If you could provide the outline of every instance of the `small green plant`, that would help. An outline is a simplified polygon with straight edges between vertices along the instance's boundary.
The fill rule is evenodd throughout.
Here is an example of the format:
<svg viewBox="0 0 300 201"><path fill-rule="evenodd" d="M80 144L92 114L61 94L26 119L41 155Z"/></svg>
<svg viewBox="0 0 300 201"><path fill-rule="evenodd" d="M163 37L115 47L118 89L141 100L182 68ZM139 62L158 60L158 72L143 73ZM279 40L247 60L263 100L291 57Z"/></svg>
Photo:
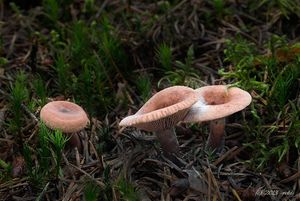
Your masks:
<svg viewBox="0 0 300 201"><path fill-rule="evenodd" d="M290 101L291 111L288 116L291 120L289 126L288 124L287 136L290 136L291 145L292 143L296 148L298 151L299 154L300 152L300 135L299 137L300 129L300 106L295 104L294 103Z"/></svg>
<svg viewBox="0 0 300 201"><path fill-rule="evenodd" d="M289 144L288 139L287 137L283 137L283 139L280 139L280 144L279 144L275 147L270 150L270 154L275 156L277 159L277 161L278 163L282 161L284 157L285 156L287 155L290 147Z"/></svg>
<svg viewBox="0 0 300 201"><path fill-rule="evenodd" d="M53 68L57 76L55 80L58 91L67 97L73 94L75 101L83 106L91 116L102 115L111 110L117 102L115 98L116 83L121 80L126 82L126 73L130 72L127 65L127 58L125 52L121 46L121 42L116 31L109 21L107 17L103 16L99 21L93 21L89 24L82 20L74 21L68 26L55 30L51 30L51 43L49 44L55 54ZM97 3L93 1L85 1L86 5L92 6ZM67 5L64 0L61 4Z"/></svg>
<svg viewBox="0 0 300 201"><path fill-rule="evenodd" d="M197 71L192 67L192 65L194 58L194 49L192 44L188 49L186 58L184 63L178 60L175 61L175 65L176 69L172 71L167 71L165 72L165 76L160 79L158 83L158 87L159 86L164 82L166 82L170 85L183 85L188 86L193 88L197 88L201 86L200 76L199 76Z"/></svg>
<svg viewBox="0 0 300 201"><path fill-rule="evenodd" d="M149 98L151 95L151 88L152 90L151 80L149 76L147 75L142 75L138 77L136 81L136 84L138 92L140 95L143 102L146 102Z"/></svg>
<svg viewBox="0 0 300 201"><path fill-rule="evenodd" d="M57 21L60 17L60 6L59 1L55 0L43 0L43 6L45 13L47 16L51 21L56 23Z"/></svg>
<svg viewBox="0 0 300 201"><path fill-rule="evenodd" d="M138 201L139 199L138 193L137 193L133 184L128 181L122 176L120 176L117 181L116 186L121 196L121 199L125 201Z"/></svg>
<svg viewBox="0 0 300 201"><path fill-rule="evenodd" d="M57 178L60 174L61 176L61 168L62 152L66 144L69 139L64 135L63 134L60 130L55 130L55 131L50 133L48 136L48 140L52 145L52 147L54 152L54 156L53 156L55 160L56 166L56 174Z"/></svg>
<svg viewBox="0 0 300 201"><path fill-rule="evenodd" d="M225 5L224 0L213 0L213 5L218 17L221 17L223 14L225 9Z"/></svg>
<svg viewBox="0 0 300 201"><path fill-rule="evenodd" d="M92 51L91 42L90 38L89 37L89 33L90 31L88 26L82 21L76 21L72 26L70 32L71 30L71 34L70 36L71 40L69 46L70 44L70 47L71 59L76 66L77 63L77 65L81 63L82 61L83 60L88 58Z"/></svg>
<svg viewBox="0 0 300 201"><path fill-rule="evenodd" d="M87 182L87 183L84 188L84 200L87 201L97 201L100 193L100 189L99 188L94 182L91 181Z"/></svg>
<svg viewBox="0 0 300 201"><path fill-rule="evenodd" d="M99 143L97 143L96 147L98 152L101 154L102 154L109 151L114 147L115 143L113 138L111 134L112 132L111 128L109 124L109 122L105 122L105 123L100 129L98 133L97 131L99 138Z"/></svg>
<svg viewBox="0 0 300 201"><path fill-rule="evenodd" d="M50 148L49 135L51 135L51 132L42 121L38 124L40 125L38 137L39 137L39 141L37 149L37 153L39 161L39 166L42 171L44 171L43 173L44 175L48 175L49 173L50 160L51 156Z"/></svg>
<svg viewBox="0 0 300 201"><path fill-rule="evenodd" d="M270 155L270 151L265 143L259 142L254 143L256 144L248 143L244 144L245 147L249 147L252 150L259 150L258 152L254 153L254 154L251 160L247 161L254 169L260 170L265 167L268 163L271 157Z"/></svg>
<svg viewBox="0 0 300 201"><path fill-rule="evenodd" d="M67 94L68 88L70 85L70 67L68 63L67 63L65 58L63 54L62 53L58 53L56 56L55 61L54 68L57 74L57 84L60 92L64 94Z"/></svg>
<svg viewBox="0 0 300 201"><path fill-rule="evenodd" d="M111 77L113 75L117 75L125 79L123 71L124 72L128 72L130 68L126 65L127 63L127 57L123 48L120 40L118 36L118 34L114 28L110 23L107 17L103 17L101 21L101 30L98 30L99 37L97 41L99 48L97 52L101 59L104 67L106 68L108 73Z"/></svg>
<svg viewBox="0 0 300 201"><path fill-rule="evenodd" d="M26 166L27 173L31 182L35 187L42 188L45 183L51 178L51 150L50 152L51 145L49 141L49 135L51 135L52 134L50 130L46 127L44 123L40 122L39 124L39 128L38 137L39 140L36 147L31 147L26 143L24 146L23 150L23 154ZM35 156L35 162L32 157L34 154Z"/></svg>
<svg viewBox="0 0 300 201"><path fill-rule="evenodd" d="M164 71L171 71L172 69L172 52L171 47L166 44L167 43L163 43L159 45L159 46L156 50L156 58L157 60L161 65Z"/></svg>
<svg viewBox="0 0 300 201"><path fill-rule="evenodd" d="M288 0L278 0L270 1L265 0L261 1L249 1L249 7L251 11L255 11L259 9L262 10L262 8L266 8L268 12L267 12L268 14L275 9L276 9L281 12L279 13L288 19L291 14L295 14L299 16L299 8L300 4L298 1Z"/></svg>
<svg viewBox="0 0 300 201"><path fill-rule="evenodd" d="M11 178L12 167L11 164L7 163L4 161L0 159L0 169L3 169L0 172L0 182L3 181L5 181Z"/></svg>
<svg viewBox="0 0 300 201"><path fill-rule="evenodd" d="M22 122L24 112L22 110L22 104L23 104L28 100L29 94L28 90L26 86L26 79L27 79L25 74L22 70L17 74L15 82L11 88L10 104L10 108L12 113L12 119L9 120L9 127L10 129L15 135L21 144L22 140L23 142L20 132L21 132Z"/></svg>
<svg viewBox="0 0 300 201"><path fill-rule="evenodd" d="M47 92L46 89L45 84L42 79L41 76L39 76L32 81L34 82L32 82L35 93L37 95L38 99L38 103L40 106L44 106L46 103Z"/></svg>
<svg viewBox="0 0 300 201"><path fill-rule="evenodd" d="M32 182L35 183L38 181L36 177L35 176L34 164L32 160L32 152L28 144L26 142L23 147L23 154L25 162L27 172Z"/></svg>
<svg viewBox="0 0 300 201"><path fill-rule="evenodd" d="M67 45L66 42L61 39L61 37L62 37L60 33L57 33L59 32L55 30L51 30L50 34L51 38L51 44L49 44L51 47L52 45L55 50L55 52L64 51L67 49Z"/></svg>
<svg viewBox="0 0 300 201"><path fill-rule="evenodd" d="M9 164L8 164L4 161L0 159L0 168L7 169L9 166Z"/></svg>
<svg viewBox="0 0 300 201"><path fill-rule="evenodd" d="M262 169L272 161L281 162L288 159L291 154L290 150L297 148L299 140L294 134L297 130L298 120L296 117L298 113L296 105L296 93L298 86L297 80L300 76L299 61L299 52L296 45L289 45L285 37L273 36L265 43L264 47L269 49L270 54L260 54L254 44L241 38L234 41L228 41L225 51L225 60L233 65L229 72L220 71L221 75L233 82L237 85L249 91L255 92L253 103L251 106L251 112L253 116L253 122L248 123L247 128L249 135L249 142L252 138L256 143L248 143L244 145L254 151L251 162L253 167L257 169Z"/></svg>
<svg viewBox="0 0 300 201"><path fill-rule="evenodd" d="M288 101L288 100L291 96L297 85L297 80L300 76L300 71L298 65L299 67L300 62L296 62L293 64L289 64L282 69L282 70L276 77L273 83L273 85L270 92L270 101L268 102L274 102L274 101L279 104L280 108L284 108L284 106Z"/></svg>
<svg viewBox="0 0 300 201"><path fill-rule="evenodd" d="M13 12L18 15L20 16L22 13L19 7L20 6L17 6L14 2L10 2L9 5Z"/></svg>
<svg viewBox="0 0 300 201"><path fill-rule="evenodd" d="M93 65L95 61L91 59L94 59L94 57L91 57L90 60L86 60L82 61L83 70L82 71L81 76L80 74L78 78L78 82L76 85L77 88L76 91L82 101L81 101L87 110L89 114L94 115L94 104L97 102L95 94L94 85L95 87L94 78L95 78L93 70Z"/></svg>
<svg viewBox="0 0 300 201"><path fill-rule="evenodd" d="M171 7L171 5L169 1L161 1L159 4L159 9L162 14L167 13L165 12L169 12L168 11Z"/></svg>
<svg viewBox="0 0 300 201"><path fill-rule="evenodd" d="M218 72L227 79L235 79L235 85L247 90L255 89L259 91L259 94L266 93L270 86L263 81L263 71L257 71L255 63L257 60L259 54L254 44L238 36L235 42L228 40L226 43L227 47L224 51L225 57L225 61L233 64L234 71L224 72L223 68Z"/></svg>
<svg viewBox="0 0 300 201"><path fill-rule="evenodd" d="M4 65L8 64L8 60L6 58L2 57L0 57L0 67L4 66ZM1 54L1 46L0 48L0 56Z"/></svg>
<svg viewBox="0 0 300 201"><path fill-rule="evenodd" d="M70 56L71 56L70 63L72 67L71 71L73 79L72 80L71 88L76 100L85 107L90 115L98 115L109 111L113 105L117 102L114 98L115 94L115 82L118 78L126 80L121 69L125 69L126 57L116 33L112 26L110 24L107 18L103 17L101 23L93 22L89 25L84 24L82 21L77 22L73 25L70 33L71 37L69 48ZM123 71L127 72L129 70L127 69Z"/></svg>
<svg viewBox="0 0 300 201"><path fill-rule="evenodd" d="M113 196L113 191L112 187L113 187L112 183L112 179L110 175L110 170L111 170L109 166L106 166L104 169L102 175L104 185L105 183L105 188L103 189L101 189L98 200L109 201L110 201Z"/></svg>
<svg viewBox="0 0 300 201"><path fill-rule="evenodd" d="M214 149L213 151L212 149L208 147L206 151L205 151L207 159L209 162L212 162L216 160L218 156L217 155Z"/></svg>
<svg viewBox="0 0 300 201"><path fill-rule="evenodd" d="M95 9L95 0L84 0L83 12L88 13L92 13Z"/></svg>

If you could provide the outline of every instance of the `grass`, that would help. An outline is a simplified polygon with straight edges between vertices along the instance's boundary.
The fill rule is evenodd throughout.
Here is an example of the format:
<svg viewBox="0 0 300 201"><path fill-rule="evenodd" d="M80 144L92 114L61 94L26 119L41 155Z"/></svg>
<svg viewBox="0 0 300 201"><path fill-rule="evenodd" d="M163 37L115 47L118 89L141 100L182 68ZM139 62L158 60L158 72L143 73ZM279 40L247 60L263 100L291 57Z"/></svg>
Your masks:
<svg viewBox="0 0 300 201"><path fill-rule="evenodd" d="M8 125L9 129L15 136L18 142L19 142L21 146L23 142L23 139L21 135L21 130L23 122L22 119L23 119L22 104L28 101L29 96L29 92L26 86L26 78L27 80L25 73L21 70L17 75L14 83L10 91L11 96L10 97L10 107L12 115L12 118L9 120Z"/></svg>
<svg viewBox="0 0 300 201"><path fill-rule="evenodd" d="M172 69L172 52L171 47L164 43L163 43L161 44L160 44L156 51L156 57L158 61L161 65L165 72L166 71L171 71Z"/></svg>
<svg viewBox="0 0 300 201"><path fill-rule="evenodd" d="M100 193L100 191L96 184L95 184L92 182L88 182L85 187L84 190L84 200L87 201L97 201Z"/></svg>
<svg viewBox="0 0 300 201"><path fill-rule="evenodd" d="M56 176L60 176L62 174L61 169L62 155L63 150L68 140L68 139L61 131L57 130L56 129L53 133L49 133L48 137L48 141L52 144L53 149L52 149L54 153L53 154L53 158L55 159L56 169Z"/></svg>
<svg viewBox="0 0 300 201"><path fill-rule="evenodd" d="M234 84L249 91L254 91L258 93L258 96L254 97L253 108L252 106L254 118L258 120L258 124L252 125L249 129L255 142L254 144L248 144L254 154L252 161L254 167L260 169L269 165L274 160L278 162L285 160L289 160L292 154L290 150L297 149L294 143L295 136L287 130L293 129L292 133L296 132L295 128L285 125L300 121L295 119L291 120L286 116L292 114L297 115L298 108L295 95L297 91L298 79L300 75L300 71L298 67L299 57L295 55L295 57L288 61L283 59L278 54L282 49L286 50L285 54L292 54L289 52L294 50L286 47L293 46L286 42L285 37L273 36L265 46L269 48L270 55L264 55L260 54L252 43L242 40L236 42L228 41L228 48L224 50L227 61L232 62L234 66L231 72L227 72L221 71L221 74L228 79L233 79ZM264 108L263 114L257 112ZM262 106L259 100L265 100ZM256 69L264 69L262 72ZM242 59L239 58L242 54ZM259 151L254 152L255 149ZM282 123L284 124L282 128Z"/></svg>
<svg viewBox="0 0 300 201"><path fill-rule="evenodd" d="M38 75L37 78L34 79L32 85L33 83L33 88L38 101L38 105L43 106L46 104L47 98L47 91L45 86L45 82L42 80L41 76Z"/></svg>
<svg viewBox="0 0 300 201"><path fill-rule="evenodd" d="M270 186L282 191L293 189L295 197L299 189L297 182L291 176L297 173L300 148L299 92L300 62L300 46L297 40L299 36L296 23L299 19L299 3L291 0L233 2L220 0L196 2L192 1L167 1L153 2L129 1L74 1L44 0L36 3L8 2L0 1L0 195L4 200L21 199L49 200L53 199L105 200L184 200L193 195L198 199L209 200L203 192L211 192L210 199L219 195L225 200L251 200L251 196L244 192L249 189L255 191L255 187ZM209 131L206 125L177 125L177 133L182 152L181 159L187 166L180 167L163 158L150 135L145 132L119 128L118 123L124 117L137 111L155 92L168 86L183 85L195 88L212 84L228 84L239 87L252 94L253 103L243 111L228 118L226 130L228 138L224 155L216 155L212 152L203 150L204 142ZM51 100L65 100L74 101L85 109L92 124L79 133L83 147L83 152L67 147L68 139L59 131L53 131L37 121L41 107ZM14 179L12 174L16 155L25 159L24 171ZM190 189L181 191L184 187L176 186L181 179L189 179ZM211 182L210 189L200 189L199 180ZM280 169L282 165L289 173L284 175ZM238 194L232 193L225 184L236 190ZM290 196L277 199L294 199ZM254 195L254 199L261 199ZM266 200L273 198L266 196Z"/></svg>
<svg viewBox="0 0 300 201"><path fill-rule="evenodd" d="M2 160L0 160L0 168L3 169L0 174L0 180L3 181L7 181L11 179L11 174L12 168L11 164L9 164Z"/></svg>
<svg viewBox="0 0 300 201"><path fill-rule="evenodd" d="M120 196L121 198L119 199L126 201L138 201L139 199L138 195L133 185L124 178L122 177L121 176L118 180L116 185L118 190L119 190Z"/></svg>
<svg viewBox="0 0 300 201"><path fill-rule="evenodd" d="M149 75L141 75L137 78L136 82L137 90L140 95L141 98L143 102L146 102L151 96L151 87L152 89L151 78L150 79Z"/></svg>
<svg viewBox="0 0 300 201"><path fill-rule="evenodd" d="M57 74L57 84L59 91L63 94L67 94L68 85L69 87L71 82L69 72L70 65L65 61L64 56L62 53L58 53L55 60L55 65L54 67Z"/></svg>
<svg viewBox="0 0 300 201"><path fill-rule="evenodd" d="M41 122L38 135L39 139L37 146L33 147L26 143L23 150L23 155L25 160L27 172L30 180L33 187L40 189L48 182L56 178L63 176L63 172L61 167L62 159L62 154L65 146L68 140L68 139L60 130L51 131ZM33 153L36 157L34 160L32 157ZM54 167L53 169L50 167Z"/></svg>
<svg viewBox="0 0 300 201"><path fill-rule="evenodd" d="M175 70L170 70L165 67L164 66L165 71L164 72L165 76L162 77L158 82L158 86L159 86L164 83L168 86L179 85L189 86L189 87L193 88L197 88L201 86L199 72L192 67L192 63L194 59L194 48L192 44L188 49L186 57L183 62L178 60L175 60L174 65ZM171 56L164 55L164 54L168 54L168 50L164 50L160 52L158 52L158 57L160 57L162 61L160 61L164 67L163 62L170 63L172 63L171 58Z"/></svg>

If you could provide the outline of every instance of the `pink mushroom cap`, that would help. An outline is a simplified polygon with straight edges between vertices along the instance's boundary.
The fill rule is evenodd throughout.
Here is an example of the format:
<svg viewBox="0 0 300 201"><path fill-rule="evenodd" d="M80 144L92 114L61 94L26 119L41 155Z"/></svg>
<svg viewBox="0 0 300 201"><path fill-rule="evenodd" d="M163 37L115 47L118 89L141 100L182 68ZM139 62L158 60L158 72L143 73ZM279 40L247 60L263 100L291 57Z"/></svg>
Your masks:
<svg viewBox="0 0 300 201"><path fill-rule="evenodd" d="M66 101L54 101L47 104L41 109L40 114L41 121L45 123L46 126L52 129L59 129L63 132L66 133L70 133L77 132L81 130L88 124L89 124L89 120L86 113L85 112L80 106L74 103Z"/></svg>
<svg viewBox="0 0 300 201"><path fill-rule="evenodd" d="M183 121L184 122L200 122L213 120L225 117L242 110L246 107L251 103L252 99L251 95L247 92L241 89L236 87L232 87L224 85L213 85L211 86L206 86L195 90L199 98L199 100L193 105Z"/></svg>
<svg viewBox="0 0 300 201"><path fill-rule="evenodd" d="M194 89L188 87L182 86L173 86L160 91L150 98L138 112L123 119L119 124L121 126L131 126L135 127L140 128L147 131L157 131L164 130L170 128L174 126L185 117L189 109L193 104L197 102L198 98L196 93Z"/></svg>

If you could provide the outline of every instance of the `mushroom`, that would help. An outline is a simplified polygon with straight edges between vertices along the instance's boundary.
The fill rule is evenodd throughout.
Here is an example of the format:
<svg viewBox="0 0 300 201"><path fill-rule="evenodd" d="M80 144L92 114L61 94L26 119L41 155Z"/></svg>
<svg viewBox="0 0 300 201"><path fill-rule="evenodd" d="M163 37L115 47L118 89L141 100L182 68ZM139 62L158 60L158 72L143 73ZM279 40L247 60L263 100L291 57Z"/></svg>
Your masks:
<svg viewBox="0 0 300 201"><path fill-rule="evenodd" d="M83 129L89 122L87 115L83 109L78 105L74 103L66 101L54 101L50 102L43 107L40 112L40 118L43 123L48 127L52 129L58 129L70 136L70 144L71 144L81 150L81 143L77 132Z"/></svg>
<svg viewBox="0 0 300 201"><path fill-rule="evenodd" d="M185 117L189 110L192 105L197 102L198 98L194 90L188 87L180 86L175 86L164 89L157 93L146 102L134 115L128 116L122 120L118 125L126 127L130 126L142 129L148 131L156 133L158 141L159 141L164 154L173 154L179 151L179 147L177 138L174 130L174 126Z"/></svg>
<svg viewBox="0 0 300 201"><path fill-rule="evenodd" d="M210 132L208 142L207 144L210 148L219 150L223 148L224 143L225 121L225 117L242 110L250 104L252 99L251 95L247 92L239 88L235 87L231 87L224 85L213 85L211 86L206 86L195 90L197 93L199 98L198 102L194 104L191 108L189 112L184 119L183 122L201 122L210 121Z"/></svg>

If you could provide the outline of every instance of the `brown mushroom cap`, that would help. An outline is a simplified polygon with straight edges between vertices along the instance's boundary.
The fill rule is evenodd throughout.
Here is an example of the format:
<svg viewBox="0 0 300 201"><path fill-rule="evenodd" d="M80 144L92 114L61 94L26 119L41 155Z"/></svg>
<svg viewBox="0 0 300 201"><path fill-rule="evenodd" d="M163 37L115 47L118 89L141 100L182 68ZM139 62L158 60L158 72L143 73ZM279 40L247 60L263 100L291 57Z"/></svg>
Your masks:
<svg viewBox="0 0 300 201"><path fill-rule="evenodd" d="M89 122L89 120L84 110L78 105L77 104L66 101L54 101L47 104L41 109L40 116L41 120L45 123L46 126L52 129L59 129L63 132L67 133L71 133L79 131L85 127Z"/></svg>
<svg viewBox="0 0 300 201"><path fill-rule="evenodd" d="M251 95L247 92L239 88L235 87L231 87L224 85L213 85L211 86L206 86L195 90L200 98L198 102L191 107L191 109L183 121L186 122L197 122L208 121L225 117L242 110L250 104L252 99Z"/></svg>
<svg viewBox="0 0 300 201"><path fill-rule="evenodd" d="M187 113L189 109L193 104L197 102L198 98L194 90L188 87L180 86L174 86L164 89L157 93L146 102L142 108L135 114L127 117L122 120L119 125L128 127L129 126L133 126L148 131L158 131L167 129L175 126L178 122L182 120Z"/></svg>

